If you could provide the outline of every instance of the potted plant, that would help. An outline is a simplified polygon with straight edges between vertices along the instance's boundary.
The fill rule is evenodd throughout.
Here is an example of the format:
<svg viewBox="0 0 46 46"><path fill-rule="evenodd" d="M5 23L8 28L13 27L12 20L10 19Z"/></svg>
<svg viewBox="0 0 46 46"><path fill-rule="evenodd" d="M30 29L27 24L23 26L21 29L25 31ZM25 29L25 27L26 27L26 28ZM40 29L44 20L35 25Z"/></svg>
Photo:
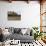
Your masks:
<svg viewBox="0 0 46 46"><path fill-rule="evenodd" d="M38 30L38 27L32 27L34 32L34 40L36 40L37 37L38 37L38 33L37 30ZM36 32L37 32L37 33Z"/></svg>
<svg viewBox="0 0 46 46"><path fill-rule="evenodd" d="M32 27L35 32L34 35L34 39L35 41L38 37L41 38L42 34L43 33L38 31L39 28L37 27Z"/></svg>

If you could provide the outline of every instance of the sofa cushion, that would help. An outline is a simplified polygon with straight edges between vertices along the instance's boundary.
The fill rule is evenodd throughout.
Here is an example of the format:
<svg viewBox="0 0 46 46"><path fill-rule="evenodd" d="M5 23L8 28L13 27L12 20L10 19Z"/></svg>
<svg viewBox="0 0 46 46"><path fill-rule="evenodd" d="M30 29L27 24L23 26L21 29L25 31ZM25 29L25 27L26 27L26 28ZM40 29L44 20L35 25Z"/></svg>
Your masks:
<svg viewBox="0 0 46 46"><path fill-rule="evenodd" d="M8 32L12 33L13 35L14 33L14 27L9 27Z"/></svg>
<svg viewBox="0 0 46 46"><path fill-rule="evenodd" d="M20 33L21 29L19 28L14 28L14 33Z"/></svg>
<svg viewBox="0 0 46 46"><path fill-rule="evenodd" d="M22 30L21 28L21 32L23 35L27 32L27 28L23 28Z"/></svg>
<svg viewBox="0 0 46 46"><path fill-rule="evenodd" d="M16 40L20 40L20 42L27 42L28 44L28 42L32 42L33 39L34 41L34 37L32 36L27 35L23 35L15 33L15 34L9 36L9 37L11 40L14 39ZM24 40L25 41L23 41L23 40Z"/></svg>

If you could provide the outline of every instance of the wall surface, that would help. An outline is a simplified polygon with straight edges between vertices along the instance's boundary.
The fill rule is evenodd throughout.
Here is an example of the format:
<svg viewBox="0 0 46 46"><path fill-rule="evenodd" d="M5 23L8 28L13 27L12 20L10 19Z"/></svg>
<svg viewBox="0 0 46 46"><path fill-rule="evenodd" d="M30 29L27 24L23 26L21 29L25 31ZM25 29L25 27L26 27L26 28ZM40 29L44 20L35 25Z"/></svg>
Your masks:
<svg viewBox="0 0 46 46"><path fill-rule="evenodd" d="M13 1L12 3L4 2L0 1L0 27L20 27L21 28L26 27L24 28L30 27L31 28L33 26L40 26L40 4L36 1L32 2L34 1L29 2L29 4L27 4L27 3L23 1L24 2L20 1L14 1L16 2ZM18 13L19 14L21 14L21 20L19 21L13 20L15 21L9 21L7 17L7 12L9 11L14 11Z"/></svg>

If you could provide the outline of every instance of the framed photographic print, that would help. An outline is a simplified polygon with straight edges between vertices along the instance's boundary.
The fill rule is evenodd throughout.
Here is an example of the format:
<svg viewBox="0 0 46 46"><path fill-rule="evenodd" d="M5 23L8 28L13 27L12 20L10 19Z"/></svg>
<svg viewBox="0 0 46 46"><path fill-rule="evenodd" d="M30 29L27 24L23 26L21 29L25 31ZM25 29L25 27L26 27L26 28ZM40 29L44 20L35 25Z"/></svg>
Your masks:
<svg viewBox="0 0 46 46"><path fill-rule="evenodd" d="M12 11L8 11L8 20L21 20L21 15L16 13L17 12Z"/></svg>

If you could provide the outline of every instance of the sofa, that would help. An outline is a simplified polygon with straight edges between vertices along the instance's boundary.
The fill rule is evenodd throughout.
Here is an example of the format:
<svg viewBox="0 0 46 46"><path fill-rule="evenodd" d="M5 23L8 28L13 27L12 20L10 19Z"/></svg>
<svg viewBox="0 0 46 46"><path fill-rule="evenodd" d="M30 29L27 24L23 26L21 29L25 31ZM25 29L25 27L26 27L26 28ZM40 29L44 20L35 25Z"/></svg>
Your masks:
<svg viewBox="0 0 46 46"><path fill-rule="evenodd" d="M21 43L32 43L34 40L34 36L33 38L32 31L28 28L19 28L9 27L8 30L8 32L11 34L7 36L4 35L4 41L8 39L13 40L13 39L16 40L20 40Z"/></svg>

